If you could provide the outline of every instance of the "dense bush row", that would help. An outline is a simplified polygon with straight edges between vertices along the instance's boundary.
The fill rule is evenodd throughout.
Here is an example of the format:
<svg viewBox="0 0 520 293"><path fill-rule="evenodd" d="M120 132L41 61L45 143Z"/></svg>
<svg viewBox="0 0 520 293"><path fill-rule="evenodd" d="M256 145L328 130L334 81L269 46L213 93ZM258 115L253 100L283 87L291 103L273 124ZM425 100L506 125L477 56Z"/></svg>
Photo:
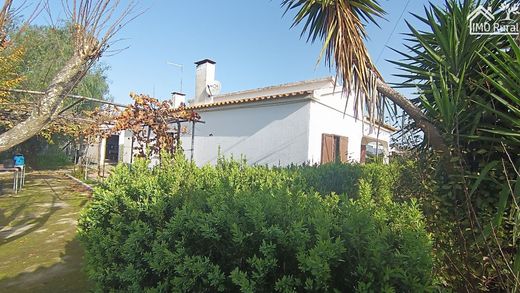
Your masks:
<svg viewBox="0 0 520 293"><path fill-rule="evenodd" d="M118 166L114 174L95 192L93 201L83 213L79 223L79 236L86 250L87 272L99 291L222 292L299 292L303 291L338 292L364 291L383 292L420 292L430 289L432 268L431 241L424 228L423 218L416 204L393 202L388 188L375 173L369 176L371 168L385 168L379 167L344 166L343 173L357 172L357 176L342 177L348 180L359 178L358 182L349 182L342 188L356 194L350 199L335 195L323 196L312 190L319 190L325 193L335 189L333 183L325 187L318 183L341 175L336 174L326 175L328 168L343 168L338 166L283 169L270 169L263 167L250 167L238 162L220 161L217 166L198 168L179 157L173 162L164 162L161 167L149 170L144 162L139 162L130 167Z"/></svg>
<svg viewBox="0 0 520 293"><path fill-rule="evenodd" d="M405 192L401 192L401 188L397 188L401 175L401 165L397 164L368 164L364 165L356 164L329 164L309 166L293 166L287 169L281 169L281 171L289 171L294 177L311 191L316 191L323 195L327 195L331 193L335 193L339 195L344 195L348 198L355 198L359 192L359 184L361 180L368 182L378 197L387 196L391 196L397 194L401 197L405 196Z"/></svg>

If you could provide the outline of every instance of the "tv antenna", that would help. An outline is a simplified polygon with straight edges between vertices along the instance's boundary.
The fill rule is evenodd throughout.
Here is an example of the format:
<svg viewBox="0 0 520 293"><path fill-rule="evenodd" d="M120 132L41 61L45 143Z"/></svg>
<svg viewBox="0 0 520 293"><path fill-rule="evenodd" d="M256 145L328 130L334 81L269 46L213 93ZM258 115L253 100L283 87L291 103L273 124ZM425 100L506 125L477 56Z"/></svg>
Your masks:
<svg viewBox="0 0 520 293"><path fill-rule="evenodd" d="M182 88L183 90L183 65L172 62L167 61L166 64L174 66L180 69L181 76L180 77L180 88L179 92L182 93L183 93Z"/></svg>

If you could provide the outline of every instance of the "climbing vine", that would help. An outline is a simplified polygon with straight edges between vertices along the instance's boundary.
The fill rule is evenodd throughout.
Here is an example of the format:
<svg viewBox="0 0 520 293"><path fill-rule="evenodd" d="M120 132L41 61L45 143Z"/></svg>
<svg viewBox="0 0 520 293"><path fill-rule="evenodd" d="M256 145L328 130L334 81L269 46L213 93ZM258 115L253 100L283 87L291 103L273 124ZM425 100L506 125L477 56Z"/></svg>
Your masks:
<svg viewBox="0 0 520 293"><path fill-rule="evenodd" d="M84 134L90 137L107 137L118 133L125 130L130 130L133 134L133 148L138 151L139 156L160 154L163 151L173 153L178 145L180 134L186 132L186 127L182 127L182 123L200 121L200 117L198 113L188 110L183 106L175 108L171 100L164 101L160 101L147 95L131 93L130 95L134 102L122 110L115 107L106 107L93 112L91 116L93 122L84 129Z"/></svg>

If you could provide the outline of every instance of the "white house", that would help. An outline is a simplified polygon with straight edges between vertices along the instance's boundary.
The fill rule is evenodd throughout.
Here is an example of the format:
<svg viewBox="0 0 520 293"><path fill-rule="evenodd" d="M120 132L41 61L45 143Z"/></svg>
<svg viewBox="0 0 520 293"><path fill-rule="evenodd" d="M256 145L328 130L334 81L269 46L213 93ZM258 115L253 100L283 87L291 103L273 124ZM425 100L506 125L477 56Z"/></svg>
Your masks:
<svg viewBox="0 0 520 293"><path fill-rule="evenodd" d="M214 164L219 156L239 158L244 157L249 163L276 166L285 166L293 164L317 164L338 161L364 162L367 153L378 153L388 157L390 136L396 129L383 123L372 124L367 119L355 118L353 104L356 99L351 95L348 99L334 79L330 77L223 94L218 94L221 85L215 79L215 62L206 59L196 63L196 89L194 99L185 109L197 111L205 123L196 123L194 130L187 127L188 131L183 134L181 138L186 155L199 165ZM131 131L127 130L92 144L86 151L91 162L98 162L100 166L107 161L131 163L135 140ZM172 93L173 105L177 107L187 101L183 93Z"/></svg>
<svg viewBox="0 0 520 293"><path fill-rule="evenodd" d="M192 133L186 133L182 138L182 144L188 157L193 151L193 158L198 165L211 164L215 163L219 155L238 158L244 156L250 164L285 166L290 164L317 163L326 163L334 160L364 162L367 149L377 149L387 157L390 138L395 129L383 123L371 124L367 119L355 118L353 107L354 99L342 93L341 88L332 77L298 82L230 93L215 95L221 86L215 80L215 62L207 59L196 62L196 88L194 101L187 108L198 112L205 124L196 124L192 143ZM184 95L175 93L173 97L176 104L184 101Z"/></svg>

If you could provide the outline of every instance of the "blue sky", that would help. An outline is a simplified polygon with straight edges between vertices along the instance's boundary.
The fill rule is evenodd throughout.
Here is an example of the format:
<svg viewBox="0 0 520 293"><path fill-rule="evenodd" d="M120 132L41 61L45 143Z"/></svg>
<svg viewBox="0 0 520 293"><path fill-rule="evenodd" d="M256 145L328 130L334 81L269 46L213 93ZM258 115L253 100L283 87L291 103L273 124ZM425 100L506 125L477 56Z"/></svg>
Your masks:
<svg viewBox="0 0 520 293"><path fill-rule="evenodd" d="M208 57L216 62L216 77L222 84L222 92L229 92L316 78L335 74L327 69L322 61L317 67L316 63L321 47L321 43L311 44L306 42L305 38L300 38L301 27L290 29L292 21L291 15L284 15L279 1L228 0L224 1L204 0L191 1L171 0L140 1L138 10L146 10L143 14L128 24L115 38L120 40L114 46L120 48L129 47L116 55L102 57L101 61L109 66L110 92L116 102L127 103L131 102L128 94L132 92L149 94L161 99L169 98L171 91L180 91L180 80L183 79L183 90L190 98L194 93L195 62ZM407 31L404 19L417 23L409 12L423 14L423 7L428 4L428 0L379 0L388 15L379 21L381 28L371 24L367 27L369 38L366 43L374 62L380 54L377 64L386 81L398 82L392 75L399 71L384 59L396 60L400 56L384 46L388 39L387 46L404 51L402 33ZM171 62L183 65L182 77L180 68L167 64ZM433 3L441 4L441 0L434 0Z"/></svg>

